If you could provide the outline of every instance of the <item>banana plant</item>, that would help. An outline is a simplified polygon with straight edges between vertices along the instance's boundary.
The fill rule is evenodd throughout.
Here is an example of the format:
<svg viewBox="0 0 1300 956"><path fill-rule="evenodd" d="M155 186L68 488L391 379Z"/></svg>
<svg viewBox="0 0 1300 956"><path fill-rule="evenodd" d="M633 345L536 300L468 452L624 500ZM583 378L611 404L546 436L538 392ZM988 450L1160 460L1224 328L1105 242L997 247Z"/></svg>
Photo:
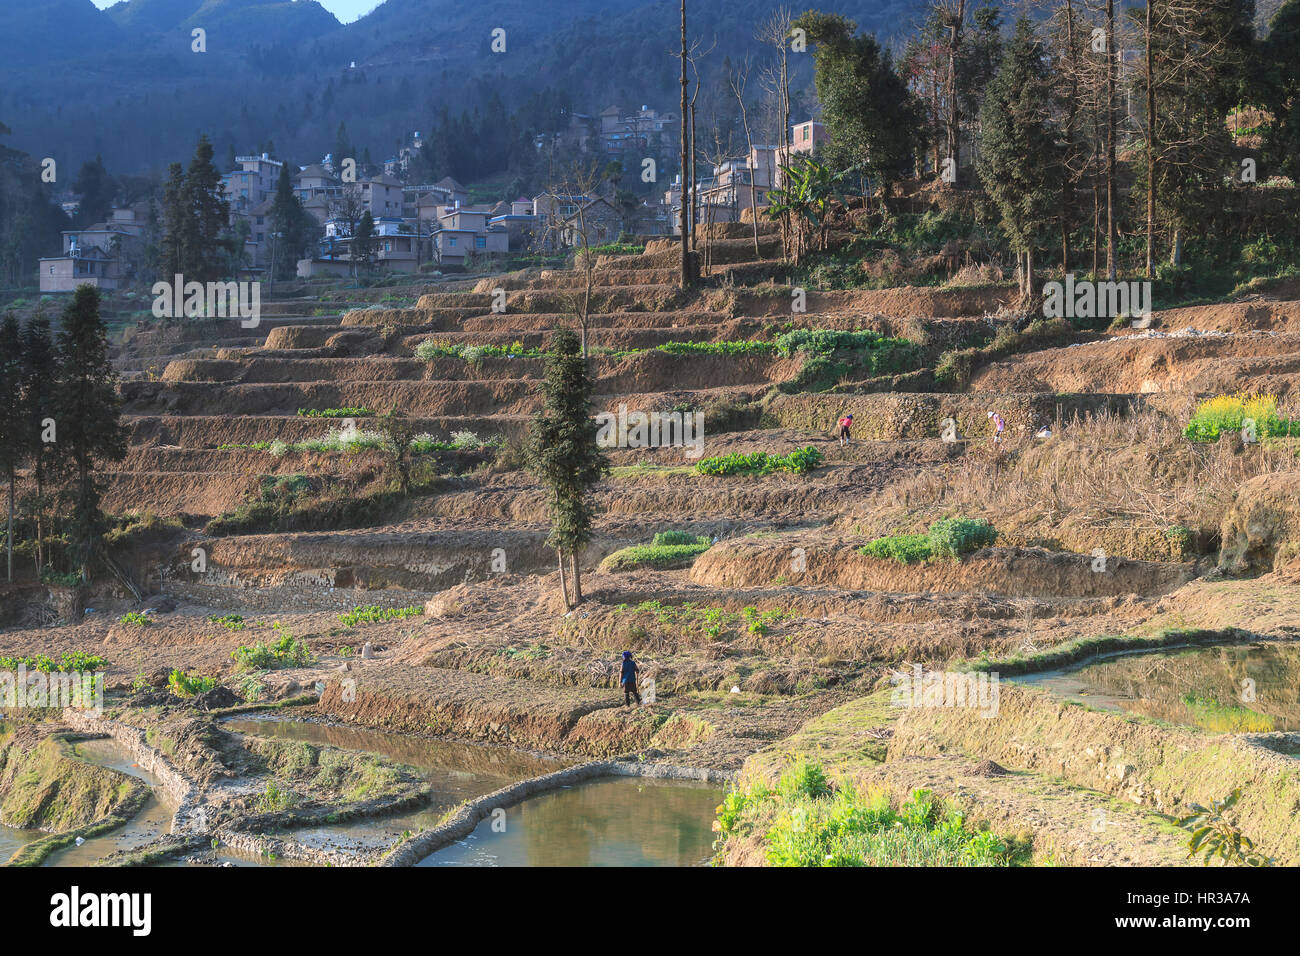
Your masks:
<svg viewBox="0 0 1300 956"><path fill-rule="evenodd" d="M839 196L839 185L857 166L836 173L826 164L804 157L800 162L780 166L785 186L769 191L768 217L775 220L787 215L794 224L793 258L796 265L800 263L803 253L808 247L809 234L815 234L818 239L817 247L824 250L826 246L827 219L831 201Z"/></svg>

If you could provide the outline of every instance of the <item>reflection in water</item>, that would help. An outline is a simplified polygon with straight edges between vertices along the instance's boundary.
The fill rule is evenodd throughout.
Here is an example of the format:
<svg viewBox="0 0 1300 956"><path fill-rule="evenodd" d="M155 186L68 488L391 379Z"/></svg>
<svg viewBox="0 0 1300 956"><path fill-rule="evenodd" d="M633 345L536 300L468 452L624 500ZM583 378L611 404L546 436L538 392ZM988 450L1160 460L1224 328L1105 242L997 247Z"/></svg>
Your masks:
<svg viewBox="0 0 1300 956"><path fill-rule="evenodd" d="M562 789L535 797L505 810L504 832L494 832L492 816L484 820L467 839L437 852L418 864L422 866L683 866L703 864L711 857L712 821L723 791L706 784L636 778L613 778Z"/></svg>
<svg viewBox="0 0 1300 956"><path fill-rule="evenodd" d="M1070 669L1014 678L1099 709L1121 711L1218 732L1300 731L1300 644L1263 642L1246 645L1228 645L1149 654L1118 656Z"/></svg>
<svg viewBox="0 0 1300 956"><path fill-rule="evenodd" d="M36 829L26 829L0 825L0 863L6 862L20 849L24 846L40 839L48 834Z"/></svg>
<svg viewBox="0 0 1300 956"><path fill-rule="evenodd" d="M223 727L235 732L378 754L422 771L434 794L430 806L415 811L381 818L369 818L296 830L292 837L307 846L359 849L391 845L404 834L435 827L449 807L523 780L560 770L570 762L543 758L506 748L414 737L358 727L327 724L288 719L236 718L224 722Z"/></svg>
<svg viewBox="0 0 1300 956"><path fill-rule="evenodd" d="M152 792L140 812L124 825L103 835L88 839L80 846L72 845L51 854L45 861L45 866L90 866L107 854L120 849L133 849L152 841L170 832L174 808L163 803L158 797L160 782L154 775L137 766L122 746L110 738L74 742L72 746L74 754L89 763L119 771L144 781Z"/></svg>

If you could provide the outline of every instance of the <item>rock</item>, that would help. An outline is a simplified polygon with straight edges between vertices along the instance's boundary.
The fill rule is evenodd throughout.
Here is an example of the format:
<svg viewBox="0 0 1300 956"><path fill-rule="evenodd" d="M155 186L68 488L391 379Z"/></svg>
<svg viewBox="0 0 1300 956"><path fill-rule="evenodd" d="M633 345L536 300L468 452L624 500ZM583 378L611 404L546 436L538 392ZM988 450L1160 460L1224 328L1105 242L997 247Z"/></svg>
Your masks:
<svg viewBox="0 0 1300 956"><path fill-rule="evenodd" d="M143 607L146 612L151 612L155 614L164 614L173 612L176 608L176 602L169 597L163 594L160 594L149 597L144 603Z"/></svg>
<svg viewBox="0 0 1300 956"><path fill-rule="evenodd" d="M345 661L340 664L338 670L341 672L347 672L351 670L351 664L349 661Z"/></svg>
<svg viewBox="0 0 1300 956"><path fill-rule="evenodd" d="M361 653L362 659L369 660L374 658L374 651L371 642L367 641L363 646Z"/></svg>
<svg viewBox="0 0 1300 956"><path fill-rule="evenodd" d="M218 685L211 690L198 695L194 699L195 706L202 711L207 711L235 706L244 701L228 688Z"/></svg>

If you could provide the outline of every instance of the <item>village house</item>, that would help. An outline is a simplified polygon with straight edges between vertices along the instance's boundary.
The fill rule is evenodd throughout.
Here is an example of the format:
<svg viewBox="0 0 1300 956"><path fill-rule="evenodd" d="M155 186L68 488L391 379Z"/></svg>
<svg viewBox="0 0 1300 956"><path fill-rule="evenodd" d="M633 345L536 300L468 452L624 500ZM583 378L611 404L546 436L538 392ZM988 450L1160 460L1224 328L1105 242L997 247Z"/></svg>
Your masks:
<svg viewBox="0 0 1300 956"><path fill-rule="evenodd" d="M792 153L801 154L810 154L830 139L823 124L817 121L811 120L793 126L790 147Z"/></svg>
<svg viewBox="0 0 1300 956"><path fill-rule="evenodd" d="M421 262L427 260L413 226L399 218L383 218L374 220L370 268L378 271L412 273L418 271ZM354 237L351 232L349 223L341 219L330 219L326 224L318 255L310 259L300 260L297 265L298 278L309 278L319 275L350 275L354 270L353 251Z"/></svg>
<svg viewBox="0 0 1300 956"><path fill-rule="evenodd" d="M600 113L600 145L608 155L617 155L629 149L648 149L657 138L663 138L665 133L671 138L677 129L678 115L671 112L661 113L644 105L638 110L624 113L620 107L611 105Z"/></svg>
<svg viewBox="0 0 1300 956"><path fill-rule="evenodd" d="M140 204L135 207L113 209L109 219L80 230L64 230L62 256L39 259L40 291L46 293L74 292L78 285L88 284L104 290L115 290L127 284L133 276L133 262L142 248L148 206Z"/></svg>
<svg viewBox="0 0 1300 956"><path fill-rule="evenodd" d="M520 250L530 248L537 238L537 218L534 212L534 202L524 196L507 204L501 202L488 219L488 226L506 229L509 250Z"/></svg>

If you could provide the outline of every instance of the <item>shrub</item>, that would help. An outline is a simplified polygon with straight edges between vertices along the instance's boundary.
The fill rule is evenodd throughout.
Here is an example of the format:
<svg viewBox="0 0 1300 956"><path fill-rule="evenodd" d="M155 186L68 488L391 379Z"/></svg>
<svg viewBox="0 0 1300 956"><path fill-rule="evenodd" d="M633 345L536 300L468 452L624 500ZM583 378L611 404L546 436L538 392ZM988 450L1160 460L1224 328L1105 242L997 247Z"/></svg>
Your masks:
<svg viewBox="0 0 1300 956"><path fill-rule="evenodd" d="M1269 394L1240 393L1232 396L1220 395L1201 401L1183 433L1189 440L1197 442L1214 442L1225 432L1241 431L1248 420L1254 423L1256 439L1300 436L1300 420L1282 419L1277 412L1277 396Z"/></svg>
<svg viewBox="0 0 1300 956"><path fill-rule="evenodd" d="M171 692L176 696L184 698L191 698L212 690L216 685L216 678L187 674L179 669L173 669L170 673L168 679L168 686Z"/></svg>
<svg viewBox="0 0 1300 956"><path fill-rule="evenodd" d="M125 614L119 619L119 624L132 625L139 627L147 627L152 623L148 615L138 612L133 611Z"/></svg>
<svg viewBox="0 0 1300 956"><path fill-rule="evenodd" d="M361 623L376 623L393 620L398 620L423 614L423 608L419 606L414 606L399 608L385 608L375 605L369 606L357 606L351 611L339 615L339 620L347 627L353 627Z"/></svg>
<svg viewBox="0 0 1300 956"><path fill-rule="evenodd" d="M926 533L893 535L874 539L858 549L859 553L872 557L893 559L905 564L928 560L933 557L954 557L993 544L997 536L996 530L983 519L945 518L934 522Z"/></svg>
<svg viewBox="0 0 1300 956"><path fill-rule="evenodd" d="M286 632L274 643L270 645L262 642L249 646L241 646L232 651L231 658L236 664L236 671L275 669L296 666L306 666L314 661L314 656L305 642ZM280 626L277 622L273 627L279 630Z"/></svg>
<svg viewBox="0 0 1300 956"><path fill-rule="evenodd" d="M981 519L945 518L934 522L929 529L929 537L931 548L936 555L954 557L993 544L997 536L997 532L988 522Z"/></svg>

